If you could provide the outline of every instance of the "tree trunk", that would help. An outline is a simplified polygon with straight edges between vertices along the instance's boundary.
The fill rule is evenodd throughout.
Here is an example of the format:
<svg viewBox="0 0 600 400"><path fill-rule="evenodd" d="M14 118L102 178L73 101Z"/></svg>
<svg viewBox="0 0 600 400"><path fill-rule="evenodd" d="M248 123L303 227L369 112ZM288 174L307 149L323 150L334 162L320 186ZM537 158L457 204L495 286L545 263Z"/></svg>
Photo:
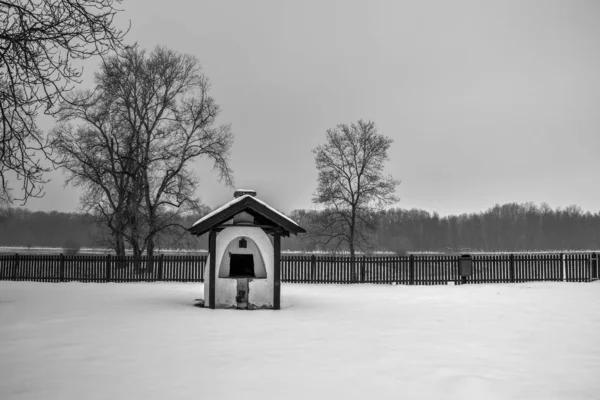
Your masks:
<svg viewBox="0 0 600 400"><path fill-rule="evenodd" d="M114 247L115 253L117 257L124 257L125 255L125 248L124 239L122 234L116 234L116 235L114 243Z"/></svg>
<svg viewBox="0 0 600 400"><path fill-rule="evenodd" d="M143 197L146 204L146 209L149 233L146 239L146 249L149 262L148 269L152 270L153 266L152 263L154 252L155 240L154 242L155 228L155 219L157 210L152 203L150 192L150 186L147 167L148 168L147 156L149 151L150 140L148 137L146 151L146 163L145 167L142 171L143 183Z"/></svg>
<svg viewBox="0 0 600 400"><path fill-rule="evenodd" d="M135 273L140 273L142 272L142 268L141 255L142 257L141 251L139 245L135 240L132 244L133 255L134 259L134 269Z"/></svg>
<svg viewBox="0 0 600 400"><path fill-rule="evenodd" d="M114 246L115 251L116 255L116 264L117 268L122 268L126 266L125 258L126 254L125 251L125 247L124 236L120 233L116 233L115 237Z"/></svg>
<svg viewBox="0 0 600 400"><path fill-rule="evenodd" d="M351 216L351 220L349 236L349 247L351 259L355 257L355 239L356 217L356 212L355 207L352 207Z"/></svg>
<svg viewBox="0 0 600 400"><path fill-rule="evenodd" d="M154 271L153 270L154 245L154 235L150 235L148 238L146 249L147 257L147 270L150 272Z"/></svg>

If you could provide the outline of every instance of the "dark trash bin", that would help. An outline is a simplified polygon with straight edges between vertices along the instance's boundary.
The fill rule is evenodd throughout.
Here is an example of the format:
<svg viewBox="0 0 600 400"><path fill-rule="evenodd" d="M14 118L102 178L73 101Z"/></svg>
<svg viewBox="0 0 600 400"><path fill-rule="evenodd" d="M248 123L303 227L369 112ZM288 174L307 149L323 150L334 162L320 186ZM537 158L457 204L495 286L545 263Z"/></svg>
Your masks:
<svg viewBox="0 0 600 400"><path fill-rule="evenodd" d="M591 269L591 279L599 279L599 262L599 255L596 253L592 253L590 257Z"/></svg>
<svg viewBox="0 0 600 400"><path fill-rule="evenodd" d="M459 272L461 279L461 283L466 283L466 278L472 276L472 259L471 255L467 254L462 254L459 258Z"/></svg>

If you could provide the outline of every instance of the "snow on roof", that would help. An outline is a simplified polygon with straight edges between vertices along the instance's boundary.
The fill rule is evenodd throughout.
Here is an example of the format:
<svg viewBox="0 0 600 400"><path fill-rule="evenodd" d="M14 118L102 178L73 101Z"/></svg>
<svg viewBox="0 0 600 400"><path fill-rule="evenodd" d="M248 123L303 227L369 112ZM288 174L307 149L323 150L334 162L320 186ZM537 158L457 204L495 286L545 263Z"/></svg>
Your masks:
<svg viewBox="0 0 600 400"><path fill-rule="evenodd" d="M240 202L246 198L251 198L293 224L297 226L299 225L294 221L285 215L254 196L246 194L233 199L233 200L220 207L196 221L192 226L193 227L217 214L222 212Z"/></svg>
<svg viewBox="0 0 600 400"><path fill-rule="evenodd" d="M249 195L245 195L235 198L231 201L220 207L211 212L198 220L192 225L192 227L202 222L234 205L238 203L247 197L252 197Z"/></svg>
<svg viewBox="0 0 600 400"><path fill-rule="evenodd" d="M285 215L267 204L259 199L255 197L253 197L257 202L268 208L279 215L283 218L284 218L293 224L297 226L299 225L294 221Z"/></svg>

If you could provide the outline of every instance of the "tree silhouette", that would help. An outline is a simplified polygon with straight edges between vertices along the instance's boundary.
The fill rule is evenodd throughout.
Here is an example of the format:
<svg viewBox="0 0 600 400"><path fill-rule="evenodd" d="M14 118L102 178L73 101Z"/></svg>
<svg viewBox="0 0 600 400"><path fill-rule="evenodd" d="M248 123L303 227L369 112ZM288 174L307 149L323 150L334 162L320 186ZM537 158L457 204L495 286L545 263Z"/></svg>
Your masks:
<svg viewBox="0 0 600 400"><path fill-rule="evenodd" d="M60 110L61 124L52 133L52 146L60 157L58 164L67 171L68 181L85 189L82 203L86 210L102 218L111 230L115 249L119 253L123 247L122 242L126 241L131 245L136 256L145 251L151 257L157 240L164 231L175 227L186 228L180 225L181 215L199 211L200 202L195 196L197 181L191 169L192 162L202 156L211 160L220 178L228 185L232 185L233 180L228 158L233 139L230 126L215 124L221 110L209 93L209 80L201 73L198 61L195 57L159 47L149 54L134 46L115 56L108 57L97 76L95 90L74 94Z"/></svg>
<svg viewBox="0 0 600 400"><path fill-rule="evenodd" d="M53 115L55 105L80 79L82 70L76 67L74 61L86 59L95 55L105 56L110 51L121 46L124 32L115 27L113 20L118 11L117 6L123 0L0 0L0 201L7 203L13 201L9 176L15 176L21 183L20 196L15 198L25 203L29 197L43 196L44 173L47 169L42 166L38 155L47 156L47 145L35 119L41 111Z"/></svg>
<svg viewBox="0 0 600 400"><path fill-rule="evenodd" d="M313 233L325 243L348 244L350 254L354 257L356 248L364 246L368 241L368 234L376 228L375 211L398 200L394 192L399 183L390 176L384 176L383 171L384 165L388 158L387 152L393 140L379 133L374 123L360 120L350 125L342 124L326 132L326 142L313 150L318 174L318 186L312 202L326 206L324 213L311 224Z"/></svg>

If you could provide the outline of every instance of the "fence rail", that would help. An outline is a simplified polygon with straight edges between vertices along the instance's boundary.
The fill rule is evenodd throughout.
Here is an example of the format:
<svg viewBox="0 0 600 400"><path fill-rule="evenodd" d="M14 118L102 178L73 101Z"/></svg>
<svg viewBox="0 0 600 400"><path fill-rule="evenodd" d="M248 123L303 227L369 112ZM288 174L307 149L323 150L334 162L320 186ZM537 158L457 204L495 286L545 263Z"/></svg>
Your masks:
<svg viewBox="0 0 600 400"><path fill-rule="evenodd" d="M372 257L362 256L354 258L343 256L285 255L281 256L281 278L283 282L304 283L336 283L341 284L364 283L387 284L428 285L446 284L450 282L471 284L482 283L500 283L540 281L586 282L599 279L598 253L555 253L551 254L480 254L472 256L472 274L461 279L459 268L459 256L435 255L416 255L392 257ZM85 282L123 282L156 281L202 282L207 256L203 255L178 256L162 255L152 258L116 257L109 255L50 255L28 254L0 254L0 280L55 282L80 281Z"/></svg>

